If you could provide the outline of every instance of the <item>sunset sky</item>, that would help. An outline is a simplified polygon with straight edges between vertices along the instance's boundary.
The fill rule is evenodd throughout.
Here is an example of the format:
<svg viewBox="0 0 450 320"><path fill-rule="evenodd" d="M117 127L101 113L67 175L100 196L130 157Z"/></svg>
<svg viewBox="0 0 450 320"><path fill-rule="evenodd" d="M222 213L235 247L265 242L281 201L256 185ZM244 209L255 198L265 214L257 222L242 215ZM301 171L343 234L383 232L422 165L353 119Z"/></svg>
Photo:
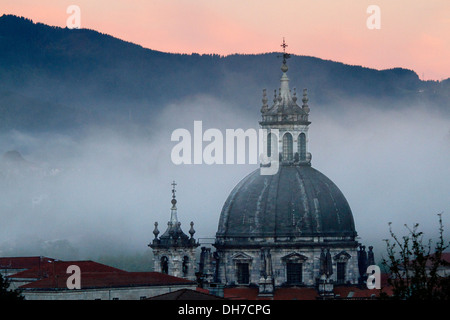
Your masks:
<svg viewBox="0 0 450 320"><path fill-rule="evenodd" d="M379 69L402 67L414 70L421 79L441 80L450 77L450 0L444 0L245 0L97 0L2 0L0 4L0 14L12 14L29 18L34 21L65 28L67 19L71 15L66 12L69 5L78 5L81 11L81 27L92 29L159 51L179 53L214 53L224 55L236 53L258 53L279 51L283 36L288 44L287 51L294 54L311 56ZM368 5L377 5L380 9L380 29L369 29L365 23L372 14L367 12Z"/></svg>

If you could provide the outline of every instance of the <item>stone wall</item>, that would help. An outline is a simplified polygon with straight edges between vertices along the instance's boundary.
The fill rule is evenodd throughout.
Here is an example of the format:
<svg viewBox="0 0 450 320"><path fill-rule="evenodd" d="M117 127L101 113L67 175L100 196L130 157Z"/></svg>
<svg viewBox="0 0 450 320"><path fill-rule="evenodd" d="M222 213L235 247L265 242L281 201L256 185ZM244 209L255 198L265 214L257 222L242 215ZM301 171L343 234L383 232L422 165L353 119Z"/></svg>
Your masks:
<svg viewBox="0 0 450 320"><path fill-rule="evenodd" d="M181 247L179 248L173 247L169 248L153 249L154 263L154 272L162 272L161 265L161 258L165 255L168 259L168 274L177 277L181 277L193 281L197 279L195 274L197 269L196 256L196 247L186 248ZM187 275L184 275L183 270L183 259L185 255L189 258L189 262L187 264L188 270Z"/></svg>
<svg viewBox="0 0 450 320"><path fill-rule="evenodd" d="M160 286L148 286L136 287L114 288L90 289L78 289L70 290L66 289L58 290L24 290L22 293L26 300L117 300L138 300L163 294L186 288L194 290L196 289L196 284L190 285L182 285Z"/></svg>
<svg viewBox="0 0 450 320"><path fill-rule="evenodd" d="M319 276L321 247L313 248L270 248L272 269L272 276L275 282L275 286L282 286L287 282L286 263L290 261L302 262L302 275L303 285L308 286L316 286L316 280ZM261 249L248 249L238 248L218 251L221 257L219 271L219 280L226 285L237 285L237 263L248 263L250 276L249 283L258 285L261 275L261 267L263 263L261 259ZM340 253L344 252L348 254L346 260L345 281L355 285L358 281L359 272L358 274L357 250L353 247L334 247L330 249L333 262L333 273L331 277L333 281L337 281L337 259Z"/></svg>

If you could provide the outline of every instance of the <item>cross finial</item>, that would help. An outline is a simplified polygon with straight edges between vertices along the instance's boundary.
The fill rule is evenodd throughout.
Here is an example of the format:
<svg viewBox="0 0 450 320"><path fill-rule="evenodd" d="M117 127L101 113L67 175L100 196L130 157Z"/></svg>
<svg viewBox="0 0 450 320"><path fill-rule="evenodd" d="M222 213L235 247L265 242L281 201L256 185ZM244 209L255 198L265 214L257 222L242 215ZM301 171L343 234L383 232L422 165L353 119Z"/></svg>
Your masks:
<svg viewBox="0 0 450 320"><path fill-rule="evenodd" d="M282 54L283 59L283 63L281 69L283 73L287 72L288 70L288 68L286 64L286 59L290 58L290 54L286 53L286 47L288 47L288 46L285 41L285 39L283 36L283 44L282 42L281 46L283 49L283 56ZM278 57L280 57L279 55Z"/></svg>
<svg viewBox="0 0 450 320"><path fill-rule="evenodd" d="M283 42L281 46L282 48L283 46L283 51L285 54L286 48L288 46L285 42L285 38L283 36Z"/></svg>
<svg viewBox="0 0 450 320"><path fill-rule="evenodd" d="M283 44L282 42L281 46L283 49L283 63L286 64L286 59L290 58L290 54L286 53L286 47L288 47L288 46L285 41L285 39L283 36Z"/></svg>
<svg viewBox="0 0 450 320"><path fill-rule="evenodd" d="M172 185L172 198L175 199L175 191L176 193L175 186L177 185L174 180L171 185Z"/></svg>

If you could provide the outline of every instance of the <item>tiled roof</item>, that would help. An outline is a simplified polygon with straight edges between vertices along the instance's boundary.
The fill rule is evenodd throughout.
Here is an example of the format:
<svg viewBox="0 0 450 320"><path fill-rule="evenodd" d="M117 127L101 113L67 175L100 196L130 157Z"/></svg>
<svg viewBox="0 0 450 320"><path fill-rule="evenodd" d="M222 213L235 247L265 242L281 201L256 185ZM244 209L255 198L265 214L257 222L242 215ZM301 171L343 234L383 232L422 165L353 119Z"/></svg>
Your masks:
<svg viewBox="0 0 450 320"><path fill-rule="evenodd" d="M46 257L40 256L35 256L33 257L0 257L0 269L30 269L46 263L48 263L48 261L54 261L54 259Z"/></svg>
<svg viewBox="0 0 450 320"><path fill-rule="evenodd" d="M83 268L81 266L81 289L129 287L144 286L179 285L190 285L195 284L195 282L180 278L156 272L127 272L123 271L119 272L83 272ZM67 289L66 281L70 274L57 274L56 276L52 276L33 282L24 285L19 288L23 289L45 289L49 290L56 289Z"/></svg>
<svg viewBox="0 0 450 320"><path fill-rule="evenodd" d="M0 260L0 265L2 269L26 269L9 276L11 278L29 280L30 282L21 286L21 289L53 290L58 289L67 289L67 279L73 273L67 273L68 266L75 265L80 268L81 275L80 279L81 283L81 289L144 286L173 285L195 285L195 282L188 280L156 272L129 272L89 260L83 261L61 261L45 257L2 257Z"/></svg>
<svg viewBox="0 0 450 320"><path fill-rule="evenodd" d="M71 265L77 265L80 269L82 273L106 273L104 272L112 273L127 272L122 270L89 260L85 261L54 261L48 260L48 261L32 268L19 272L10 277L17 278L36 279L59 276L67 276L67 268Z"/></svg>
<svg viewBox="0 0 450 320"><path fill-rule="evenodd" d="M450 264L450 252L443 252L441 256L441 258L444 262L444 266L446 263L448 267ZM427 260L426 266L430 267L432 266L432 262L431 260ZM434 257L435 255L436 254L432 254L431 257Z"/></svg>

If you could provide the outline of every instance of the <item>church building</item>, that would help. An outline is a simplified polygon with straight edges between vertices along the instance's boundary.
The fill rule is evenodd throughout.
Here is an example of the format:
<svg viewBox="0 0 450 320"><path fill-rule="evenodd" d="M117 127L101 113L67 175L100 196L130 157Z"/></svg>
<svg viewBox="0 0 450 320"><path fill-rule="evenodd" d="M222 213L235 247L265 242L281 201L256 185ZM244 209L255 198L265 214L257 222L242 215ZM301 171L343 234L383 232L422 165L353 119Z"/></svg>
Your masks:
<svg viewBox="0 0 450 320"><path fill-rule="evenodd" d="M267 130L267 155L278 162L278 171L271 175L263 175L256 169L240 181L230 193L222 208L215 239L214 249L202 247L198 267L196 273L202 284L229 286L258 286L260 296L272 295L278 287L298 286L315 287L322 295L331 294L335 285L354 285L360 283L367 267L367 255L356 239L357 234L351 209L344 195L330 179L312 166L312 157L309 150L308 139L310 122L307 89L303 90L301 102L298 101L296 90L290 90L286 59L290 56L284 52L279 91L275 91L273 102L269 106L266 90L263 90L260 127ZM155 240L149 246L153 248L155 259L155 270L192 279L195 260L194 252L199 244L194 241L191 222L190 238L182 232L176 216L176 201L173 195L172 217L166 232L158 239L159 232L155 226ZM373 254L370 249L369 260L373 260Z"/></svg>

